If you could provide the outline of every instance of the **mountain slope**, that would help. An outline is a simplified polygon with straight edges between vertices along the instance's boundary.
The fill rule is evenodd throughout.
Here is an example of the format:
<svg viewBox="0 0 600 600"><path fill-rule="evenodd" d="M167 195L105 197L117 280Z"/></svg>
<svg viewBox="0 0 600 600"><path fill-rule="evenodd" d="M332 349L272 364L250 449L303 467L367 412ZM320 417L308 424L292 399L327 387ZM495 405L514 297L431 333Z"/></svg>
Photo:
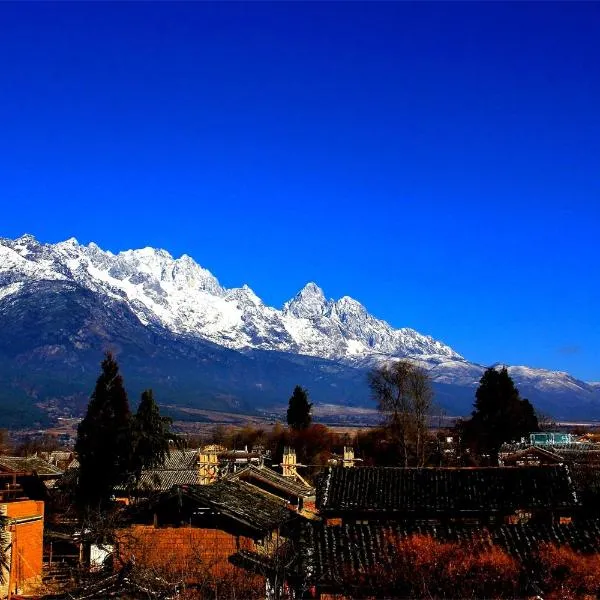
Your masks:
<svg viewBox="0 0 600 600"><path fill-rule="evenodd" d="M98 373L102 352L109 349L117 354L133 402L145 388L152 387L161 402L226 411L251 413L258 409L282 404L289 395L290 382L302 382L318 395L329 397L338 402L358 403L364 396L358 394L363 379L357 370L316 358L253 350L242 353L201 340L174 335L160 327L142 325L125 302L110 299L70 282L58 281L44 281L24 284L20 293L0 302L0 389L21 398L28 396L33 404L39 404L56 416L80 412L85 406ZM13 415L10 421L27 421L26 416Z"/></svg>
<svg viewBox="0 0 600 600"><path fill-rule="evenodd" d="M469 412L473 390L483 371L483 366L471 363L448 346L408 328L396 329L369 314L359 302L347 296L335 301L327 298L317 284L309 283L280 310L266 306L248 286L226 290L211 273L185 255L175 260L167 251L148 248L111 254L92 244L85 246L72 239L53 245L40 243L30 235L13 240L0 239L0 352L4 365L0 370L0 384L38 398L72 397L79 407L93 384L101 349L115 348L134 387L159 386L166 398L182 403L247 411L284 403L290 387L300 382L310 388L316 401L354 404L368 401L364 371L380 361L408 356L428 369L448 410L455 413ZM509 370L524 394L556 416L580 414L591 417L600 413L600 388L577 380L564 373L514 367Z"/></svg>
<svg viewBox="0 0 600 600"><path fill-rule="evenodd" d="M384 355L462 358L449 347L411 329L394 329L386 323L371 316L361 304L347 296L336 301L326 300L321 289L311 282L280 311L267 306L247 286L226 290L210 272L200 267L187 255L175 260L167 251L148 248L114 253L102 251L96 244L80 245L74 238L54 245L41 244L30 235L14 240L0 239L0 283L4 288L0 296L18 292L20 283L33 280L61 280L75 282L87 289L117 300L124 300L143 324L159 325L176 334L192 334L229 348L257 348L290 352L337 359L353 358L358 355L380 354Z"/></svg>

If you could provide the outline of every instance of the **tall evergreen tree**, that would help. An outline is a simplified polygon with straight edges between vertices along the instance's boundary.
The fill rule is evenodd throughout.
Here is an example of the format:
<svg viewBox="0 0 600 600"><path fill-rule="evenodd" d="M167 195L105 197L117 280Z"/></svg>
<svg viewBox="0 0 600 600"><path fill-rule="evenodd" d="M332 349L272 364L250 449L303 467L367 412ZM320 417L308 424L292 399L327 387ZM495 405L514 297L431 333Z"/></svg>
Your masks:
<svg viewBox="0 0 600 600"><path fill-rule="evenodd" d="M464 431L468 443L481 454L489 454L493 461L497 456L500 446L505 442L517 440L531 432L539 431L539 426L532 404L526 399L522 399L515 385L506 368L499 369L488 368L483 375L476 393L472 418L464 423Z"/></svg>
<svg viewBox="0 0 600 600"><path fill-rule="evenodd" d="M180 439L171 429L173 419L161 416L159 408L154 399L153 393L150 389L143 392L140 403L133 421L133 470L137 480L143 469L155 468L163 464L165 460L169 455L170 446L172 442L176 447L180 446Z"/></svg>
<svg viewBox="0 0 600 600"><path fill-rule="evenodd" d="M308 400L308 394L307 390L298 385L294 389L293 393L289 400L289 404L287 412L287 423L292 429L299 430L308 428L311 423L311 410L313 405Z"/></svg>
<svg viewBox="0 0 600 600"><path fill-rule="evenodd" d="M114 486L125 481L130 471L132 446L131 439L131 415L127 395L123 385L123 379L119 372L119 367L113 355L109 351L101 364L101 373L98 378L88 406L86 415L79 425L75 448L80 466L78 489L79 500L82 504L91 508L98 508L111 496Z"/></svg>

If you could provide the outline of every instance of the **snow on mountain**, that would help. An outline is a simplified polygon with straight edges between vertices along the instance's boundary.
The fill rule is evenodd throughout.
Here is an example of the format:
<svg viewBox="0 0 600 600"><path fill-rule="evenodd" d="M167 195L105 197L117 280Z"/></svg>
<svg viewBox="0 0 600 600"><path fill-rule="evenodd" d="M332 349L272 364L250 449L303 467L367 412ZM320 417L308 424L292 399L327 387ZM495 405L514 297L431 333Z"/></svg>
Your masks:
<svg viewBox="0 0 600 600"><path fill-rule="evenodd" d="M350 360L369 355L437 357L462 360L458 354L444 344L410 329L395 329L385 322L372 317L360 303L347 296L336 301L327 299L321 289L314 283L309 283L280 310L266 306L249 287L225 289L211 273L197 264L187 255L175 259L167 251L150 248L123 251L116 254L103 250L93 243L81 245L74 238L55 244L41 244L31 236L27 235L15 240L0 239L0 271L10 287L3 287L3 294L17 293L19 282L33 280L64 279L73 281L90 290L126 301L143 324L156 323L177 334L195 335L232 349L256 348L291 352L340 360Z"/></svg>
<svg viewBox="0 0 600 600"><path fill-rule="evenodd" d="M17 297L24 285L34 282L49 281L72 282L103 297L124 302L143 325L155 325L175 335L208 341L233 350L268 350L329 359L357 368L368 368L389 358L411 358L428 369L433 380L440 385L460 386L465 389L475 387L485 368L470 362L445 344L408 328L395 329L386 322L372 316L361 303L347 296L337 300L329 299L315 283L309 283L279 310L268 306L247 286L225 289L213 274L200 266L186 254L176 259L164 250L149 248L123 251L116 254L103 250L93 243L82 245L74 238L55 244L42 244L29 234L14 240L0 238L0 301ZM511 375L529 394L550 394L561 400L572 395L600 405L600 384L584 383L565 373L517 366L508 368Z"/></svg>
<svg viewBox="0 0 600 600"><path fill-rule="evenodd" d="M347 295L336 301L326 299L322 290L315 283L308 283L293 299L285 303L282 311L288 328L293 334L303 353L330 358L357 360L356 357L378 355L405 357L446 357L462 360L461 356L444 344L408 328L394 329L389 324L370 315L362 304Z"/></svg>

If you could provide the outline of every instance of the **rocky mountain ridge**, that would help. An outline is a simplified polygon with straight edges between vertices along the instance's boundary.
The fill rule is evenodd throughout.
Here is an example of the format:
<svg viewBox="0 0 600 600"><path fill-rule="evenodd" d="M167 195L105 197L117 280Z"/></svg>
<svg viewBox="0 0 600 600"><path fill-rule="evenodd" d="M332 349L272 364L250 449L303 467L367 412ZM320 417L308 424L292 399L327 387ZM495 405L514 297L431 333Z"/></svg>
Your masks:
<svg viewBox="0 0 600 600"><path fill-rule="evenodd" d="M268 306L246 285L239 288L226 289L219 284L217 278L186 255L175 259L167 251L150 248L123 251L117 254L101 250L96 244L80 245L74 238L55 244L42 244L27 234L16 240L0 239L0 276L4 285L0 293L4 296L18 291L22 282L34 280L56 280L73 281L92 291L127 301L142 323L158 324L177 334L191 334L232 349L256 348L289 352L340 360L369 355L445 358L462 360L461 356L446 345L409 328L395 329L385 322L371 316L359 302L347 296L335 301L326 299L322 290L315 283L309 283L280 310Z"/></svg>
<svg viewBox="0 0 600 600"><path fill-rule="evenodd" d="M247 286L229 289L223 287L214 275L186 255L175 259L167 251L148 248L113 253L103 250L93 243L81 245L74 238L55 244L42 244L32 236L26 235L15 240L0 238L0 319L11 310L18 310L20 298L37 283L40 296L78 290L101 303L118 305L141 330L134 335L145 337L143 330L155 332L154 337L232 351L248 356L259 351L262 360L271 354L291 363L310 359L331 361L320 365L325 371L344 372L346 379L352 370L362 371L381 361L396 358L411 358L429 370L433 380L451 397L453 389L473 389L483 372L483 366L470 362L445 344L409 328L395 329L385 322L370 315L363 305L346 295L338 300L328 299L316 283L309 283L279 310L268 306ZM566 373L510 366L509 371L523 392L534 400L542 398L551 409L581 406L591 414L600 413L600 387L577 380ZM67 331L71 345L79 333L83 340L91 329L102 327L90 317L79 325L81 332ZM48 347L33 340L30 352L47 353ZM332 383L332 394L339 403L339 383ZM28 294L28 310L37 310L34 297ZM51 302L46 316L53 318ZM105 334L104 343L110 342L110 334Z"/></svg>

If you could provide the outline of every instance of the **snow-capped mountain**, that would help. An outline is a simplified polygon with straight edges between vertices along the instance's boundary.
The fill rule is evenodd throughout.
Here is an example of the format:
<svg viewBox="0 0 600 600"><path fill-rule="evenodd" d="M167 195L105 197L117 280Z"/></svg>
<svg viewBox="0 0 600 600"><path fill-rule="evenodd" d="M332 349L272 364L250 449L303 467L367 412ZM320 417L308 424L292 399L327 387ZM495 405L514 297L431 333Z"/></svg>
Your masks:
<svg viewBox="0 0 600 600"><path fill-rule="evenodd" d="M358 301L346 296L336 301L326 299L322 290L315 283L309 283L280 310L266 306L249 287L225 289L211 273L197 264L187 255L175 259L167 251L150 248L124 251L117 254L101 250L96 244L81 245L73 238L57 244L42 244L27 234L16 240L0 239L0 294L6 296L18 292L22 283L33 280L56 280L73 281L92 291L127 302L143 324L157 324L176 334L194 335L231 349L260 348L342 360L373 355L421 357L425 360L451 359L462 360L461 356L444 344L410 329L395 329L385 322L372 317Z"/></svg>
<svg viewBox="0 0 600 600"><path fill-rule="evenodd" d="M60 353L68 344L77 349L110 342L121 332L118 322L107 324L115 314L126 320L130 336L122 343L143 346L153 357L158 351L150 348L149 333L162 343L161 352L165 351L164 339L169 338L170 349L177 345L178 357L197 361L197 347L229 349L226 361L242 361L240 354L253 361L241 367L262 372L253 385L263 390L270 372L262 371L262 365L274 360L286 361L287 368L310 364L315 373L315 386L327 380L337 401L344 402L340 394L344 384L358 372L390 358L408 357L424 365L438 385L442 398L458 394L468 410L473 390L484 370L482 366L470 362L445 344L408 328L395 329L385 322L370 315L362 304L346 295L338 300L328 299L316 283L309 283L280 309L268 306L247 286L229 289L222 287L214 275L186 255L175 259L167 251L150 248L112 253L101 249L95 244L81 245L74 238L55 244L44 244L26 235L14 240L0 238L0 318L23 323L20 336L30 337L40 317L52 323L64 338L51 344L52 328L48 329L46 341L31 339L31 347L13 358L21 365L32 357ZM600 413L600 387L577 380L565 373L510 366L511 374L524 393L534 400L542 397L552 413L557 414L556 409L579 402L592 414ZM56 312L67 301L80 320L65 325L70 318L68 311ZM226 393L227 388L221 375L219 393ZM368 400L368 392L363 384L361 391ZM78 361L74 353L69 360ZM243 386L237 391L243 396Z"/></svg>

